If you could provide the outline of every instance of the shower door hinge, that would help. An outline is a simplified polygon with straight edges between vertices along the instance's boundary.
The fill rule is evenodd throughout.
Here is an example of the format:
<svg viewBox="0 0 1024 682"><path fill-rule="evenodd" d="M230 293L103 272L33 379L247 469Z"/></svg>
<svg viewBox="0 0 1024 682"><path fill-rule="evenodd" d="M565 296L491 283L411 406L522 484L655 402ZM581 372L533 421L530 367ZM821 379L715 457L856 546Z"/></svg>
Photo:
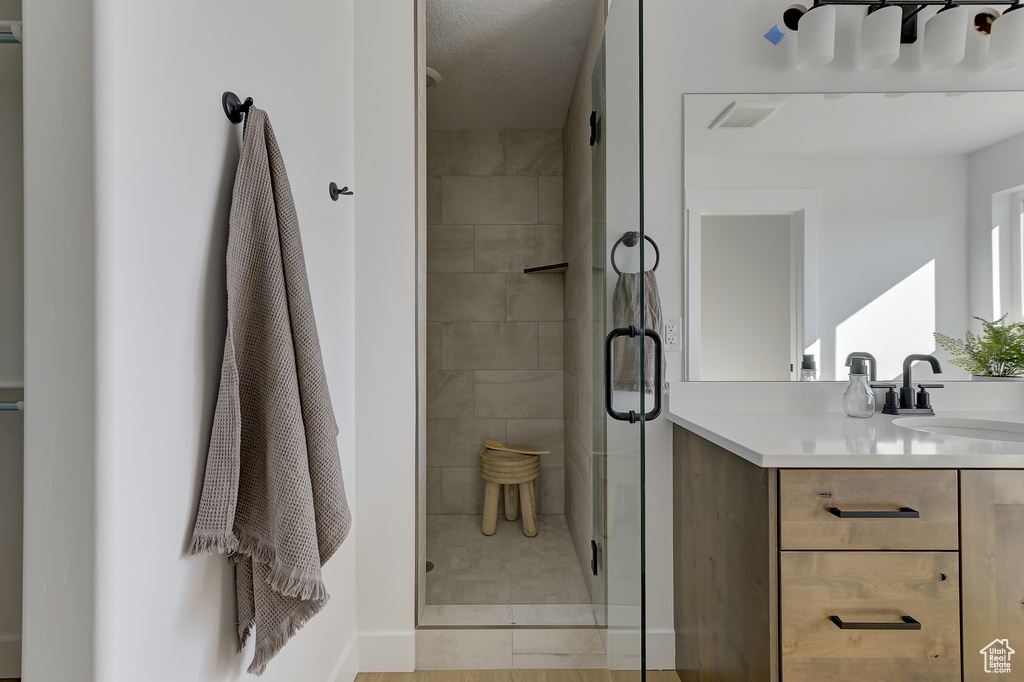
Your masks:
<svg viewBox="0 0 1024 682"><path fill-rule="evenodd" d="M595 577L598 575L598 546L595 540L591 540L592 557L591 564L592 572Z"/></svg>
<svg viewBox="0 0 1024 682"><path fill-rule="evenodd" d="M595 146L599 136L599 128L598 111L592 111L590 118L590 129L591 127L590 144L591 147Z"/></svg>

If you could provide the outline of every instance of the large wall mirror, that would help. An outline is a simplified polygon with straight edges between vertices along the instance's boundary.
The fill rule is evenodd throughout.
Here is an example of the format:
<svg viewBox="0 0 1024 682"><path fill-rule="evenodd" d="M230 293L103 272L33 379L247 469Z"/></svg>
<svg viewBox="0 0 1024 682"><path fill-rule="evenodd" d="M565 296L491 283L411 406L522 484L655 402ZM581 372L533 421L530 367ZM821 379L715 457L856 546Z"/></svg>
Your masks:
<svg viewBox="0 0 1024 682"><path fill-rule="evenodd" d="M970 93L804 94L701 94L684 96L686 223L685 227L686 379L796 381L802 354L814 354L820 380L845 380L847 354L860 350L877 357L879 381L900 378L903 358L912 353L934 353L944 362L943 380L967 379L936 346L934 331L960 338L980 325L972 317L1021 319L1024 305L1024 241L1021 236L1024 195L1024 92L974 92ZM928 376L919 364L914 378Z"/></svg>

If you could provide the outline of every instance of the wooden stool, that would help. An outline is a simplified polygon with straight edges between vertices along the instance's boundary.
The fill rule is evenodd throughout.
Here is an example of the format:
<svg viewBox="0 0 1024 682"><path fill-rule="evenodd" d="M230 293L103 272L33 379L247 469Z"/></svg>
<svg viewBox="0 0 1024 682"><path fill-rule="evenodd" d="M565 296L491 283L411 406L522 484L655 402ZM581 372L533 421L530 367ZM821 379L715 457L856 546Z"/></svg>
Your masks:
<svg viewBox="0 0 1024 682"><path fill-rule="evenodd" d="M489 536L496 532L497 522L497 510L501 486L505 486L505 516L508 521L518 518L521 505L523 530L525 536L532 537L538 534L537 517L533 483L540 475L540 459L538 455L528 455L485 449L480 454L480 473L486 483L482 527L483 534Z"/></svg>

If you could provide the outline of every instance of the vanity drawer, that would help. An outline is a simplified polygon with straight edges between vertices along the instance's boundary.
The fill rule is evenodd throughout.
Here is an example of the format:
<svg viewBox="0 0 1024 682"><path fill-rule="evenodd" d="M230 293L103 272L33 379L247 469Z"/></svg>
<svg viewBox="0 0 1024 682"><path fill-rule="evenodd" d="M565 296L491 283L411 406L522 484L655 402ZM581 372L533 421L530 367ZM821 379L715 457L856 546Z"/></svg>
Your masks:
<svg viewBox="0 0 1024 682"><path fill-rule="evenodd" d="M936 682L960 679L959 582L958 552L781 552L780 557L780 628L782 659L782 678L785 682L864 681ZM881 624L894 624L905 629L884 629ZM908 616L920 625L910 622L904 622L903 616ZM831 620L837 616L846 628Z"/></svg>
<svg viewBox="0 0 1024 682"><path fill-rule="evenodd" d="M779 470L780 549L830 550L835 549L958 550L958 486L956 470ZM878 512L884 512L884 518L875 518Z"/></svg>

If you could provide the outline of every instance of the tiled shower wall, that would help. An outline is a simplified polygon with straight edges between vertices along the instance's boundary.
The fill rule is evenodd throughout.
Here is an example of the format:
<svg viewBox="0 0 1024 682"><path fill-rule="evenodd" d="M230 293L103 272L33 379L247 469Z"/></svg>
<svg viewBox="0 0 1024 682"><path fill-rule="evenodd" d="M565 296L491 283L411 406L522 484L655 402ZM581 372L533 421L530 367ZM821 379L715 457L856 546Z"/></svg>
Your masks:
<svg viewBox="0 0 1024 682"><path fill-rule="evenodd" d="M427 140L428 194L427 262L427 514L476 514L482 512L484 485L479 473L479 453L486 438L529 445L552 452L541 456L542 467L538 488L538 511L543 514L564 513L563 362L563 274L524 274L522 269L562 262L562 183L563 148L562 131L490 130L486 131L429 131Z"/></svg>

